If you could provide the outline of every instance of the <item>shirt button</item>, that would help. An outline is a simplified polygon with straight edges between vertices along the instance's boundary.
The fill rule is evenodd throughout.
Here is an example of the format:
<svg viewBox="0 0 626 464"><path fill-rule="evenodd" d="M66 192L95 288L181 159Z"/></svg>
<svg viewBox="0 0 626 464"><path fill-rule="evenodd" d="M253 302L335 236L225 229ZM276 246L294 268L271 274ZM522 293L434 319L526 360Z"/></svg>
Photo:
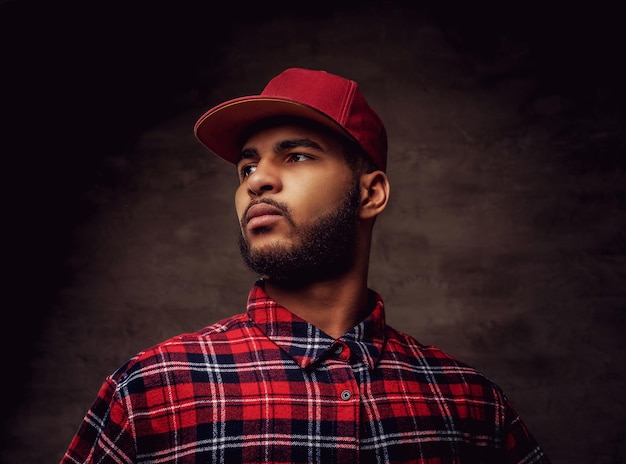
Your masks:
<svg viewBox="0 0 626 464"><path fill-rule="evenodd" d="M334 353L337 355L341 354L343 350L343 345L339 345L337 346L336 347Z"/></svg>
<svg viewBox="0 0 626 464"><path fill-rule="evenodd" d="M350 391L349 390L345 390L341 392L341 399L345 401L348 401L351 397L352 395Z"/></svg>

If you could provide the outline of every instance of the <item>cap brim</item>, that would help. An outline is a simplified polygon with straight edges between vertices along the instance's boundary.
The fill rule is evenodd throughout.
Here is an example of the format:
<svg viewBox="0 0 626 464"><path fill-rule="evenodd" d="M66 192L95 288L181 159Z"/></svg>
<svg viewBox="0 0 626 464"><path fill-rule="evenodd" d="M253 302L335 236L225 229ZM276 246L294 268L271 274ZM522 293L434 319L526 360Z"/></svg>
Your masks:
<svg viewBox="0 0 626 464"><path fill-rule="evenodd" d="M278 116L292 116L304 118L317 122L339 134L351 140L356 140L338 122L314 108L295 101L284 99L259 96L237 98L226 102L213 108L200 117L194 128L195 135L199 141L218 156L235 165L239 161L241 137L245 130L255 123L267 118Z"/></svg>

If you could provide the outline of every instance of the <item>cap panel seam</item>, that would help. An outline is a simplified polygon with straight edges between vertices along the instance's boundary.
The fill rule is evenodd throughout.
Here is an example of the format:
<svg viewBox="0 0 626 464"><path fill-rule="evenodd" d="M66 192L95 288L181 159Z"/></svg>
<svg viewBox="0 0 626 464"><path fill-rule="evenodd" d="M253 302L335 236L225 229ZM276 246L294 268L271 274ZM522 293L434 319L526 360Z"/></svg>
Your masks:
<svg viewBox="0 0 626 464"><path fill-rule="evenodd" d="M285 77L286 76L282 75L275 79L274 85L275 83L275 87L273 90L274 95L276 96L281 95L281 91L282 85L285 80ZM268 88L264 89L260 96L264 95L263 94L267 89Z"/></svg>
<svg viewBox="0 0 626 464"><path fill-rule="evenodd" d="M349 113L349 108L351 108L354 98L355 91L356 87L355 83L352 81L348 81L348 88L346 93L346 97L344 100L340 115L340 121L341 125L347 128L346 125L348 119Z"/></svg>

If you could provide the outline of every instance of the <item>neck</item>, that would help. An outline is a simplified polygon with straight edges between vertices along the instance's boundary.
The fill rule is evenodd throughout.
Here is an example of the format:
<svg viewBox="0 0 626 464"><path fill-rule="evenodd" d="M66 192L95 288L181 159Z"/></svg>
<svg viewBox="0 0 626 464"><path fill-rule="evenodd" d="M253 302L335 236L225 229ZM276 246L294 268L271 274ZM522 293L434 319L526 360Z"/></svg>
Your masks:
<svg viewBox="0 0 626 464"><path fill-rule="evenodd" d="M265 290L269 296L293 313L320 329L335 339L340 337L363 319L367 310L367 274L358 276L348 275L329 281L307 283L296 286L280 282L274 282L270 279L265 280Z"/></svg>

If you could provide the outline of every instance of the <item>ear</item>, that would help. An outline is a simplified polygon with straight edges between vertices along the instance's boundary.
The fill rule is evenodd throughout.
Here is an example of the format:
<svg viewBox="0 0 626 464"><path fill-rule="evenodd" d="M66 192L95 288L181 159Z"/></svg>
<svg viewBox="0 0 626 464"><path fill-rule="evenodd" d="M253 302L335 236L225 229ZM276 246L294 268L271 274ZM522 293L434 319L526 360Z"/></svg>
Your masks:
<svg viewBox="0 0 626 464"><path fill-rule="evenodd" d="M389 200L390 186L387 175L383 171L377 170L370 173L363 174L360 179L361 202L359 212L359 219L372 219L379 215L385 208Z"/></svg>

